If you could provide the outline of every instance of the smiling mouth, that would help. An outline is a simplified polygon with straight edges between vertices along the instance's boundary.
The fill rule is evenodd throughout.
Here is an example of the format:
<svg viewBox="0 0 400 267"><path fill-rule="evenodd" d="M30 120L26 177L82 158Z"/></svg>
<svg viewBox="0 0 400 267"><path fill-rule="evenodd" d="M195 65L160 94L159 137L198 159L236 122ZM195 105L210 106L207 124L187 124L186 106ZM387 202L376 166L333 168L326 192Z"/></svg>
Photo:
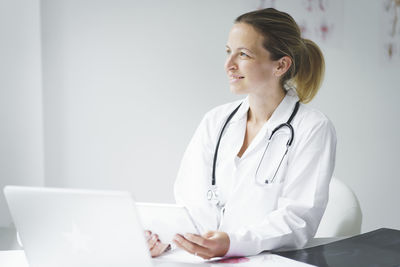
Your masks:
<svg viewBox="0 0 400 267"><path fill-rule="evenodd" d="M239 81L239 80L244 79L244 76L230 76L229 78L230 82L234 82Z"/></svg>

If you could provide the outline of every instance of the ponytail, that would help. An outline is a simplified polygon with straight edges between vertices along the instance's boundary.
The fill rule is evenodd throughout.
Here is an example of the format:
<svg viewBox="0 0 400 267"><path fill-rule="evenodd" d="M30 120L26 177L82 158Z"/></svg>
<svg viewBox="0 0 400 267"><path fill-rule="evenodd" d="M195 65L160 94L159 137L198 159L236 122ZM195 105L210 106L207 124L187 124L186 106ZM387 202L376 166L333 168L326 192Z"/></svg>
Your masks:
<svg viewBox="0 0 400 267"><path fill-rule="evenodd" d="M319 47L312 41L308 39L303 39L304 46L304 50L300 56L300 61L297 68L298 70L296 75L292 79L298 95L301 102L306 103L310 102L316 95L322 83L324 77L325 67L325 63L323 55Z"/></svg>

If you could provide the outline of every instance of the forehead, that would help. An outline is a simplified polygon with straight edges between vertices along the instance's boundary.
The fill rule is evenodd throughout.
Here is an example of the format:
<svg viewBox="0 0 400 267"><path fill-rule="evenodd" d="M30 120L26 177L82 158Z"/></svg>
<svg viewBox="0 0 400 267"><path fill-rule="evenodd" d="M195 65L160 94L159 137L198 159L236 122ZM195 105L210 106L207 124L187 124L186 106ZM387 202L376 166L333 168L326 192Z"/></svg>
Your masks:
<svg viewBox="0 0 400 267"><path fill-rule="evenodd" d="M238 48L239 47L243 47L247 48L251 50L256 50L263 49L263 43L264 39L262 35L255 30L251 25L244 23L235 23L229 33L228 41L227 45L232 49Z"/></svg>

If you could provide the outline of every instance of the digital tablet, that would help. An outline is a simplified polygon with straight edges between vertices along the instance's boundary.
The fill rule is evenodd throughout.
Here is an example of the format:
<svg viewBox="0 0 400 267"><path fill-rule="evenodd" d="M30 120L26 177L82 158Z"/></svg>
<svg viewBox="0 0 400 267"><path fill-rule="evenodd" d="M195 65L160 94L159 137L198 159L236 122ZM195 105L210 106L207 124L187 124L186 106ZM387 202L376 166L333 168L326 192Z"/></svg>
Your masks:
<svg viewBox="0 0 400 267"><path fill-rule="evenodd" d="M136 205L139 217L141 221L143 228L157 234L161 242L172 244L173 237L177 234L182 234L189 233L200 234L199 230L187 209L183 206L174 204L149 203L137 202Z"/></svg>

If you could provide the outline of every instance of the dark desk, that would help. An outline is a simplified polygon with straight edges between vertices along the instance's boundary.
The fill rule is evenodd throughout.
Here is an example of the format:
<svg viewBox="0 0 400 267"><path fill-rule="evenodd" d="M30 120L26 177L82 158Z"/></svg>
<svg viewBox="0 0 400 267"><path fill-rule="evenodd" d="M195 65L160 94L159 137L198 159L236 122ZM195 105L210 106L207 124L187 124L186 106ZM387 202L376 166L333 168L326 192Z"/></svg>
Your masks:
<svg viewBox="0 0 400 267"><path fill-rule="evenodd" d="M275 253L276 254L289 258L321 267L354 267L358 266L367 267L400 267L400 231L386 228L382 228L377 230L338 241L327 244L301 250Z"/></svg>

